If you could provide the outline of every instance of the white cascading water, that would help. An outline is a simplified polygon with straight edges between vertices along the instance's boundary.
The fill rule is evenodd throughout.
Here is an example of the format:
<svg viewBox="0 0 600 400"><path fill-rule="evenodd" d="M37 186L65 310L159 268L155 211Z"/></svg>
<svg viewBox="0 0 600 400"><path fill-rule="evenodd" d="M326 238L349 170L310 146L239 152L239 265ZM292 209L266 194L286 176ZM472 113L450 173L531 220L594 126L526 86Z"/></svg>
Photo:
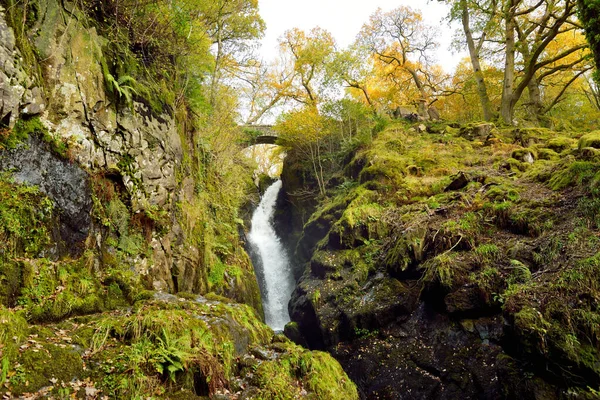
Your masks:
<svg viewBox="0 0 600 400"><path fill-rule="evenodd" d="M290 321L287 305L294 287L293 272L287 254L276 233L273 226L273 221L278 194L283 184L279 179L266 190L257 208L254 212L251 223L251 228L248 237L256 256L255 268L258 269L257 274L262 281L263 304L266 322L271 328L277 331L283 330L286 323Z"/></svg>

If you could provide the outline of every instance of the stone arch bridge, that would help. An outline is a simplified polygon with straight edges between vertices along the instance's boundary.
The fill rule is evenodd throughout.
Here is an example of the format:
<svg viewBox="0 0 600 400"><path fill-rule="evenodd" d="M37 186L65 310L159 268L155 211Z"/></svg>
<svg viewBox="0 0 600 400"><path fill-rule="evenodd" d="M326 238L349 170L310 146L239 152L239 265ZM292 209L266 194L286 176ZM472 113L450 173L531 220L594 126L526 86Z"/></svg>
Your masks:
<svg viewBox="0 0 600 400"><path fill-rule="evenodd" d="M273 129L273 125L241 125L242 130L246 133L248 145L265 144L276 144L277 139L278 137L277 133Z"/></svg>

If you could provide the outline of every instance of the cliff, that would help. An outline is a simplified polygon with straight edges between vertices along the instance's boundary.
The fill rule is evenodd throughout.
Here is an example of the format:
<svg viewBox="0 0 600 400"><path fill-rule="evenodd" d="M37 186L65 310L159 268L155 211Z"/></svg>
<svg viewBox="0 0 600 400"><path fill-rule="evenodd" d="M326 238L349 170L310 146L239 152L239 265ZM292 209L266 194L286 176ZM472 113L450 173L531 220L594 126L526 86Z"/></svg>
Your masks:
<svg viewBox="0 0 600 400"><path fill-rule="evenodd" d="M408 122L394 122L371 140L367 138L342 155L341 170L330 175L327 193L314 208L287 207L290 221L309 213L296 246L296 257L305 267L289 306L292 321L285 332L299 343L331 352L357 384L362 398L427 399L482 398L491 399L531 399L594 398L598 395L600 344L597 327L599 294L598 199L600 168L598 133L555 132L537 128L497 128L490 124L455 125L435 124L411 126ZM283 176L302 176L311 170L297 171L298 164L288 163ZM290 198L303 187L287 186Z"/></svg>
<svg viewBox="0 0 600 400"><path fill-rule="evenodd" d="M162 397L173 398L239 398L309 397L354 398L357 392L337 362L327 354L302 350L264 325L257 281L239 233L243 223L237 212L252 190L251 165L232 158L241 149L234 144L238 129L231 119L220 118L216 107L202 115L189 104L194 100L176 91L162 70L177 67L142 58L127 37L115 41L113 28L91 2L78 3L50 0L21 3L0 1L0 320L0 392L7 396L41 397L114 398ZM212 129L224 137L202 135Z"/></svg>

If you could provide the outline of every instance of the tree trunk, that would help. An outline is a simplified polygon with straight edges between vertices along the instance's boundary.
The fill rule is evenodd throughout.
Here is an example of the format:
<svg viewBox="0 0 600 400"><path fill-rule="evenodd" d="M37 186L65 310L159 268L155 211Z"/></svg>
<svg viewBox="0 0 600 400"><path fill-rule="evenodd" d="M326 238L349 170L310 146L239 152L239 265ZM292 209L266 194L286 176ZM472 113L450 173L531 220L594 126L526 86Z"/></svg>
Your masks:
<svg viewBox="0 0 600 400"><path fill-rule="evenodd" d="M515 57L515 21L514 17L515 9L515 0L510 0L505 11L505 41L506 45L505 54L505 66L503 88L500 114L504 123L511 125L513 124L514 106Z"/></svg>
<svg viewBox="0 0 600 400"><path fill-rule="evenodd" d="M527 109L530 116L532 120L539 123L542 116L544 107L543 107L540 89L539 88L539 84L536 77L532 77L528 84L528 89L529 101Z"/></svg>
<svg viewBox="0 0 600 400"><path fill-rule="evenodd" d="M491 102L489 98L483 73L481 68L479 54L477 47L475 44L470 27L469 17L469 13L466 0L461 0L462 16L462 23L469 51L471 61L477 86L477 89L483 113L484 120L489 121L493 119L494 115L492 108Z"/></svg>
<svg viewBox="0 0 600 400"><path fill-rule="evenodd" d="M210 105L214 107L216 103L216 95L219 78L220 71L221 67L221 62L223 54L223 45L221 35L221 30L218 26L216 43L217 47L217 53L215 59L215 64L213 72L211 79L210 92L210 98L209 96Z"/></svg>
<svg viewBox="0 0 600 400"><path fill-rule="evenodd" d="M404 66L405 70L410 73L417 88L421 96L418 100L418 114L425 119L429 119L428 106L427 108L428 97L427 93L418 75L417 71L409 67Z"/></svg>

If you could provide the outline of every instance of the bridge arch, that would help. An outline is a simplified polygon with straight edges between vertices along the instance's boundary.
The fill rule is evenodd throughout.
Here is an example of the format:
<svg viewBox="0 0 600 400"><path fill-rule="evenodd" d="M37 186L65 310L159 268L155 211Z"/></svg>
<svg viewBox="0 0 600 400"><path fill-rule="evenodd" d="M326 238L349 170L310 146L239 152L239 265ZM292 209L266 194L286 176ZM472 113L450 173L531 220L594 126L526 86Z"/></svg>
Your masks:
<svg viewBox="0 0 600 400"><path fill-rule="evenodd" d="M248 139L248 145L250 146L258 144L276 144L277 139L278 137L277 133L273 129L273 125L242 125L241 127L247 135Z"/></svg>

